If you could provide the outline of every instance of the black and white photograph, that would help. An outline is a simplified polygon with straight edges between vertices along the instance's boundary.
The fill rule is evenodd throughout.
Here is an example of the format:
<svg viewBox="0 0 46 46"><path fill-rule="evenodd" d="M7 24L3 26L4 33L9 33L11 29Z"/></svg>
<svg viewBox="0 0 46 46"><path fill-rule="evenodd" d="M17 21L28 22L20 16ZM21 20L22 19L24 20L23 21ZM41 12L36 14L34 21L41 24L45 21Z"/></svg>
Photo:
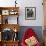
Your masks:
<svg viewBox="0 0 46 46"><path fill-rule="evenodd" d="M34 7L26 7L25 10L25 19L30 20L35 20L36 18L36 8Z"/></svg>

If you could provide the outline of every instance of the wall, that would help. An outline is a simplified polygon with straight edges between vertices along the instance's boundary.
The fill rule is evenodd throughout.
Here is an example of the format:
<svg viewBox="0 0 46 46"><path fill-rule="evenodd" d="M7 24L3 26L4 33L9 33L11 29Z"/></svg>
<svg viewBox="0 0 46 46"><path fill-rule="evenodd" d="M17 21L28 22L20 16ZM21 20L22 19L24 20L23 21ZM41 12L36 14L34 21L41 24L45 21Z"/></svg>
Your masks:
<svg viewBox="0 0 46 46"><path fill-rule="evenodd" d="M20 4L20 18L19 19L20 25L25 26L43 26L43 11L42 0L37 0L39 1L35 0L32 0L34 1L30 0L29 1L27 0L23 0L25 1L22 0L18 2L22 2ZM36 7L36 20L25 20L25 7ZM21 21L20 19L21 17Z"/></svg>
<svg viewBox="0 0 46 46"><path fill-rule="evenodd" d="M35 0L33 0L33 1L31 0L27 1L29 0L20 0L22 1L18 0L17 0L19 8L20 8L19 11L19 16L20 14L19 18L19 22L20 26L43 26L44 22L43 24L43 11L42 0L37 0L39 1ZM25 7L36 7L36 20L25 20ZM0 6L4 7L5 5L5 7L9 6L7 7L11 6L15 6L15 5L14 1L16 0L8 0L10 1L6 0L0 0ZM9 20L10 20L10 19L9 18Z"/></svg>

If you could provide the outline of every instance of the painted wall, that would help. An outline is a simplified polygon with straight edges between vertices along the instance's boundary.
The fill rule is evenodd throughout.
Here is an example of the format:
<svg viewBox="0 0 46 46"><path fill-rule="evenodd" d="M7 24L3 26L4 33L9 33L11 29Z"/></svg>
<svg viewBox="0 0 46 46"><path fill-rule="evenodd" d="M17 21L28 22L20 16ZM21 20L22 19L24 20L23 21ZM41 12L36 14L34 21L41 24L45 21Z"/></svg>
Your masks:
<svg viewBox="0 0 46 46"><path fill-rule="evenodd" d="M43 26L43 11L42 0L37 0L39 1L35 0L32 0L34 1L30 0L29 1L27 0L20 0L22 1L18 0L17 1L18 5L16 6L19 6L19 16L20 14L19 18L19 22L20 26ZM25 7L36 7L36 20L25 20ZM0 0L0 6L4 7L4 6L6 7L9 6L7 7L11 6L15 6L15 5L14 1L16 0ZM12 18L12 17L11 16L11 18ZM10 20L10 19L9 18L9 20ZM13 20L13 22L14 22L14 21Z"/></svg>
<svg viewBox="0 0 46 46"><path fill-rule="evenodd" d="M42 0L37 0L39 1L35 0L32 0L34 1L30 0L29 1L27 0L23 0L25 1L22 0L18 2L21 2L20 7L20 14L19 23L20 25L25 26L43 26L43 11ZM25 7L36 7L36 20L25 20ZM20 19L21 17L21 21ZM22 24L20 24L20 23L21 23Z"/></svg>

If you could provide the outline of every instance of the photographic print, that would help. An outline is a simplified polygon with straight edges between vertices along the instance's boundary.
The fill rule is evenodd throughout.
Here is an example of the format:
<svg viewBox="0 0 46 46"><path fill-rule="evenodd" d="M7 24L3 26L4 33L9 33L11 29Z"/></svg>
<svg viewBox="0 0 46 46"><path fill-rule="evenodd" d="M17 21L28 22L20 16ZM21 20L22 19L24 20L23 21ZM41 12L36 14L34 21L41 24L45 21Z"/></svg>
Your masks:
<svg viewBox="0 0 46 46"><path fill-rule="evenodd" d="M9 10L2 10L2 15L9 15Z"/></svg>
<svg viewBox="0 0 46 46"><path fill-rule="evenodd" d="M25 19L28 20L35 20L36 18L36 8L34 7L26 7L25 10Z"/></svg>

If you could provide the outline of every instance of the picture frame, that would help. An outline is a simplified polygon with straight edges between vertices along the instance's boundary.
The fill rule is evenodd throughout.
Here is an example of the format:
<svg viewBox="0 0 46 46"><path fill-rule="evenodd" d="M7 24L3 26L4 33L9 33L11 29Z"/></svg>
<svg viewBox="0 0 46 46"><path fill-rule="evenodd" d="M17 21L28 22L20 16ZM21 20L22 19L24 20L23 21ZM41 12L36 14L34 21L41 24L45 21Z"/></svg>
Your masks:
<svg viewBox="0 0 46 46"><path fill-rule="evenodd" d="M2 10L2 15L9 15L9 10Z"/></svg>
<svg viewBox="0 0 46 46"><path fill-rule="evenodd" d="M25 19L28 20L36 20L36 7L25 7Z"/></svg>

